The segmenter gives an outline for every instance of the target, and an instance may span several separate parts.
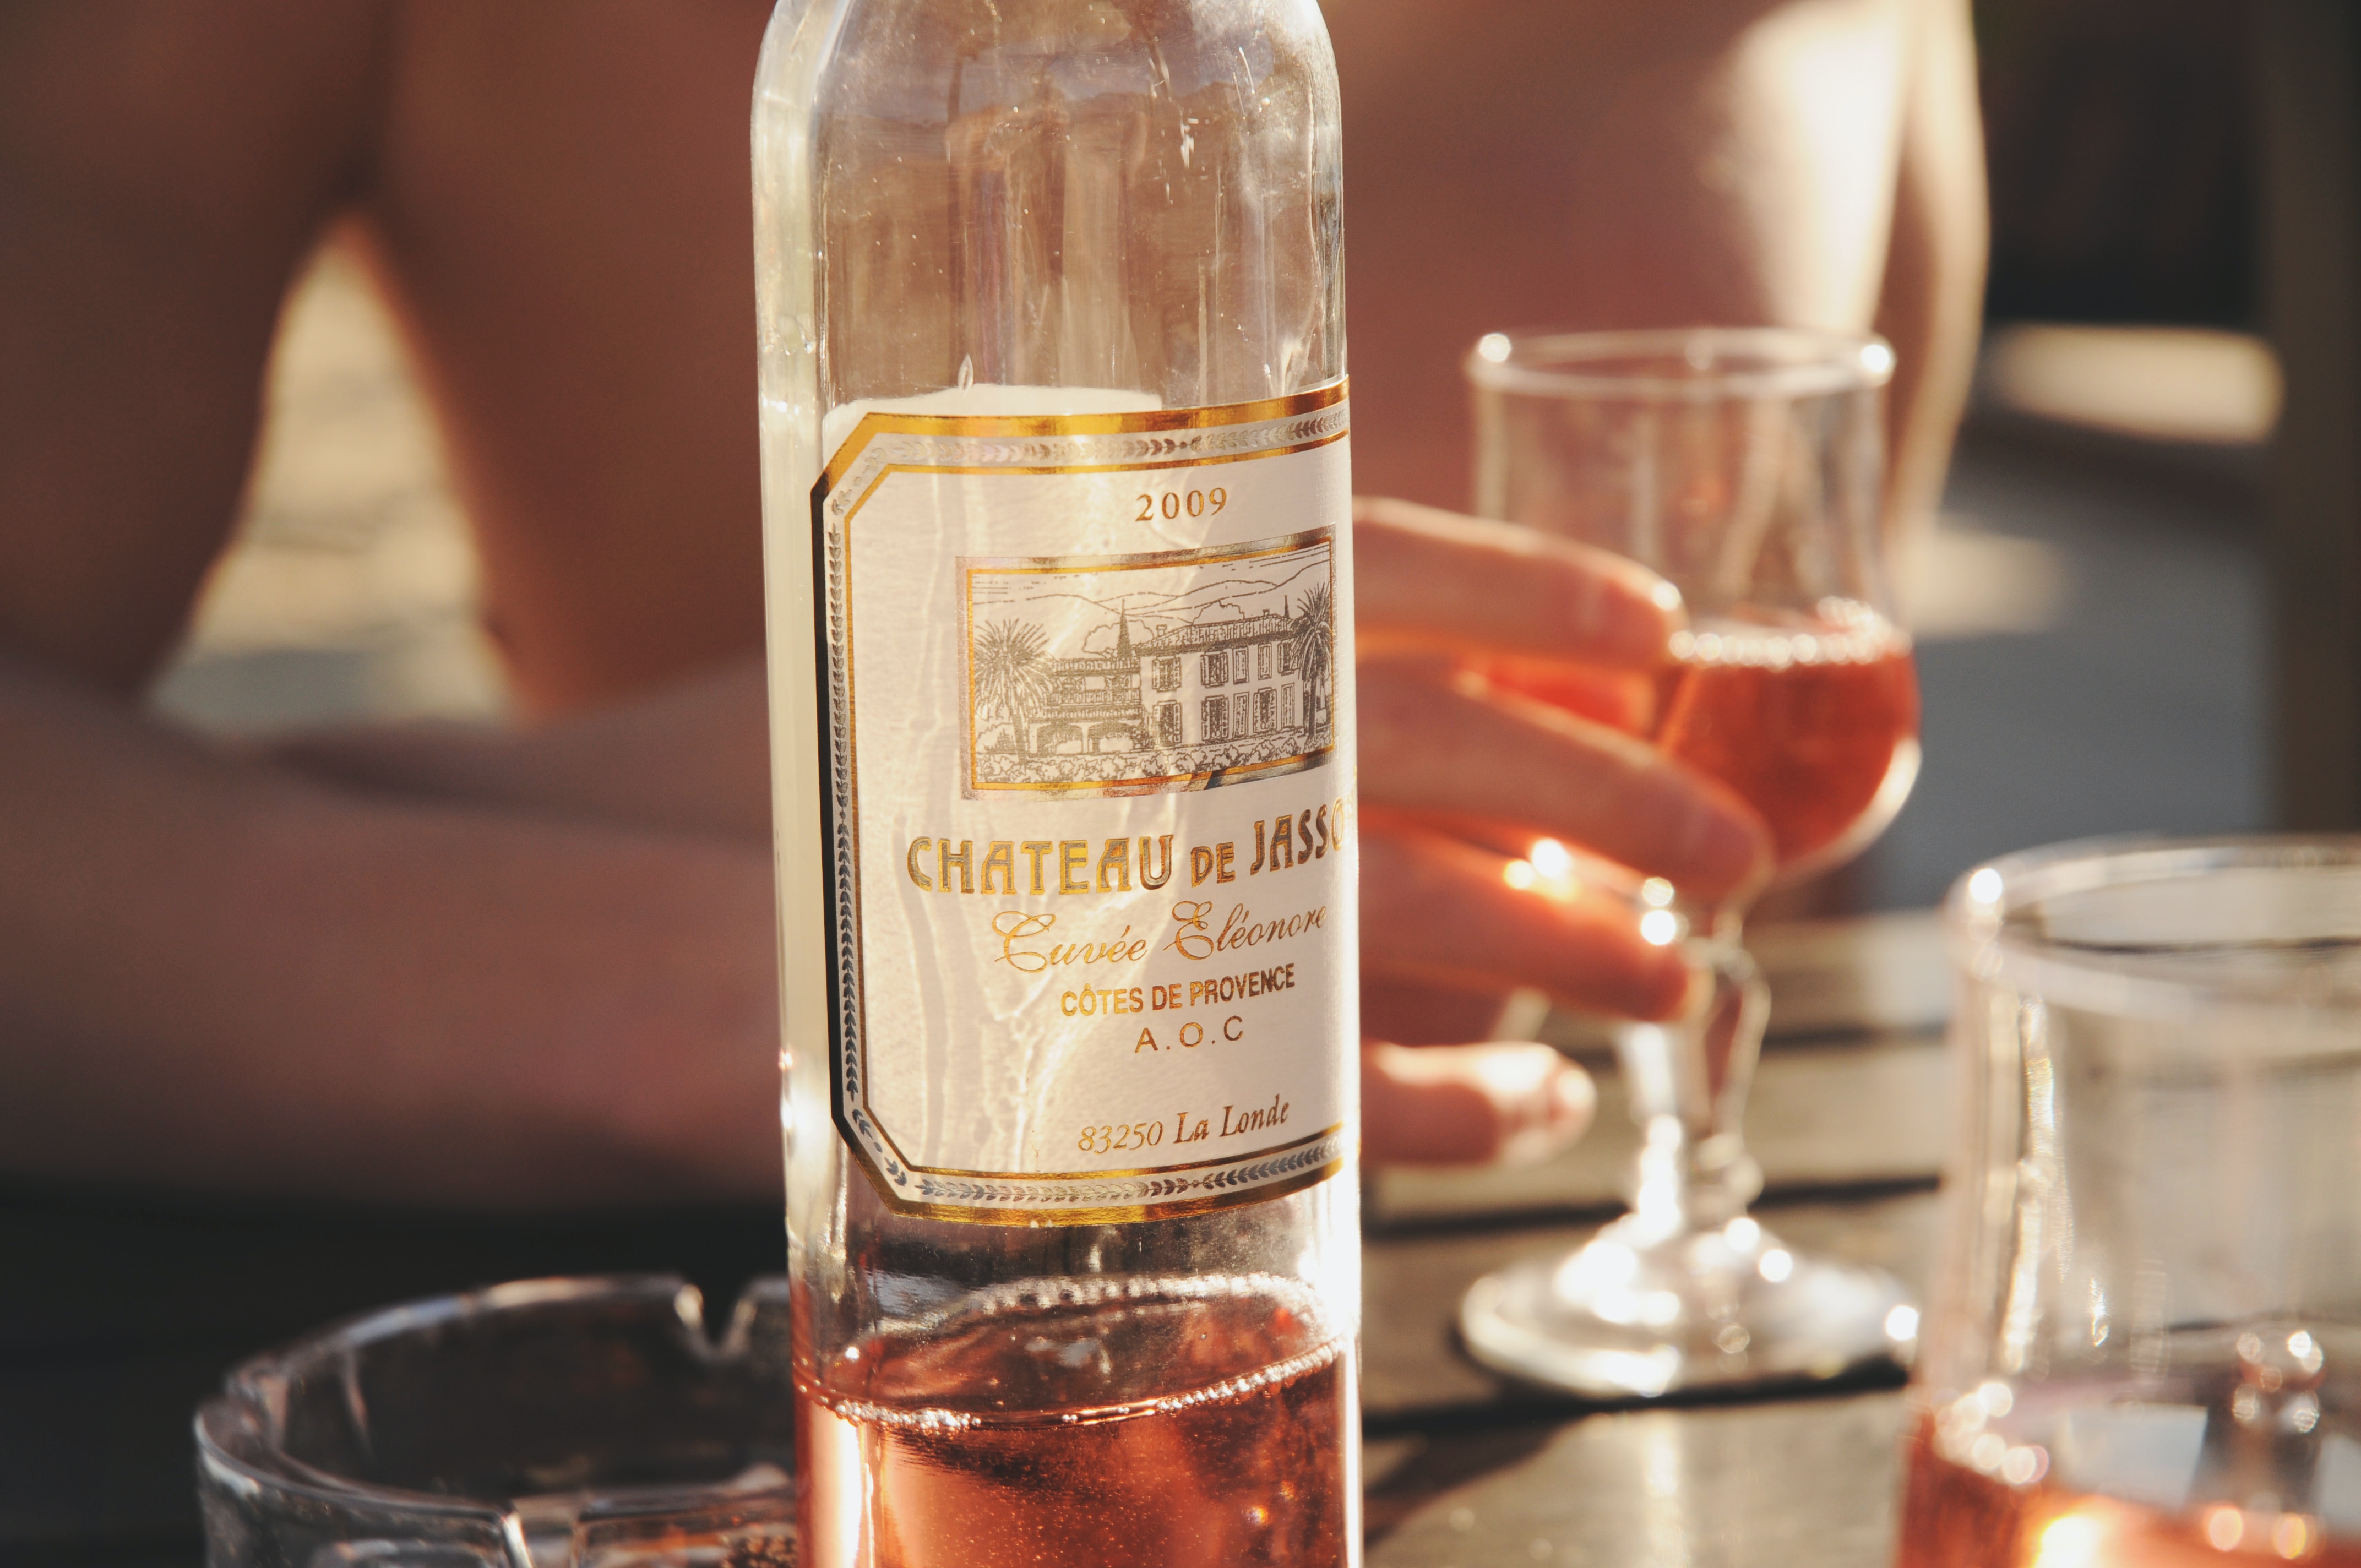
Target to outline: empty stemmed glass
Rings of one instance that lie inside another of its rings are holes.
[[[1776,846],[1775,886],[1833,867],[1868,845],[1898,811],[1917,771],[1917,696],[1909,640],[1894,621],[1882,522],[1882,393],[1894,359],[1883,340],[1778,328],[1487,336],[1467,360],[1476,409],[1477,511],[1617,553],[1655,571],[1680,589],[1690,613],[1662,673],[1618,693],[1502,666],[1490,678],[1623,725],[1690,768],[1721,781],[1762,814]],[[1768,991],[1740,942],[1741,904],[1705,905],[1653,878],[1642,886],[1643,936],[1679,945],[1703,979],[1683,1017],[1619,1029],[1619,1050],[1642,1139],[1629,1212],[1570,1255],[1531,1262],[1480,1279],[1462,1303],[1461,1333],[1477,1358],[1500,1370],[1596,1397],[1653,1397],[1683,1389],[1833,1376],[1905,1350],[1916,1321],[1898,1285],[1882,1273],[1798,1255],[1745,1212],[1762,1179],[1739,1135],[1741,1110],[1768,1009]],[[1532,856],[1542,872],[1563,852],[1545,843]]]

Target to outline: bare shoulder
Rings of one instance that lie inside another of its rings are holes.
[[[382,276],[436,397],[456,477],[486,561],[486,610],[524,703],[545,714],[643,690],[759,648],[762,624],[747,109],[770,0],[501,0],[500,4],[408,4],[401,14],[369,212]]]
[[[386,13],[375,0],[18,0],[0,8],[0,203],[10,229],[0,255],[0,651],[122,690],[137,686],[169,643],[231,521],[252,444],[259,382],[284,286],[317,231],[365,175],[374,71]]]

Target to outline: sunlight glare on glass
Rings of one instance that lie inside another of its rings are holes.
[[[1491,333],[1481,336],[1477,346],[1477,355],[1486,361],[1496,364],[1506,362],[1511,351],[1511,341],[1505,334]]]
[[[1543,839],[1532,842],[1524,860],[1510,862],[1502,873],[1509,885],[1520,891],[1537,889],[1556,900],[1570,902],[1578,896],[1582,888],[1575,873],[1575,859],[1571,850],[1558,839]]]
[[[1966,885],[1969,899],[1976,904],[1988,905],[1997,904],[2002,896],[2003,884],[2000,873],[1991,866],[1980,869],[1971,875]]]
[[[1650,945],[1661,947],[1669,946],[1679,938],[1681,923],[1678,916],[1669,910],[1654,909],[1643,915],[1639,924],[1640,936]]]
[[[1881,342],[1874,342],[1863,345],[1861,351],[1861,363],[1864,370],[1873,376],[1887,376],[1894,370],[1896,362],[1894,352],[1888,345]]]
[[[1640,890],[1642,902],[1653,907],[1661,908],[1668,906],[1674,900],[1675,894],[1674,886],[1668,880],[1659,877],[1650,877],[1643,882]]]
[[[2033,1568],[2086,1568],[2093,1563],[2105,1531],[2099,1519],[2069,1514],[2051,1522],[2041,1533],[2039,1552]]]
[[[1533,867],[1542,876],[1554,880],[1563,880],[1572,875],[1574,861],[1571,851],[1560,841],[1546,838],[1534,841],[1528,852],[1528,858]]]
[[[1906,1304],[1894,1306],[1885,1318],[1883,1326],[1886,1336],[1892,1341],[1905,1343],[1915,1340],[1918,1331],[1920,1317],[1917,1309]]]
[[[1794,1268],[1794,1255],[1782,1248],[1769,1251],[1763,1254],[1758,1265],[1758,1271],[1763,1279],[1773,1284],[1783,1283],[1792,1275]]]
[[[1557,1269],[1556,1289],[1563,1295],[1575,1295],[1625,1288],[1639,1271],[1639,1257],[1629,1246],[1602,1239],[1599,1243],[1569,1255]]]

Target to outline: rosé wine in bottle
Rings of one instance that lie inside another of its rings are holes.
[[[1315,0],[814,0],[780,5],[757,71],[753,141],[790,1267],[804,1453],[805,1561],[809,1564],[1357,1563],[1356,919],[1349,486],[1336,78]]]
[[[1263,1563],[1327,1567],[1347,1562],[1348,1498],[1325,1482],[1342,1470],[1352,1408],[1350,1348],[1287,1304],[1293,1292],[1279,1280],[1143,1282],[1123,1295],[1049,1304],[1034,1299],[862,1345],[861,1376],[804,1388],[799,1447],[807,1488],[872,1488],[875,1561],[899,1568],[1097,1568],[1104,1563]],[[846,1545],[821,1538],[820,1554],[833,1560]]]

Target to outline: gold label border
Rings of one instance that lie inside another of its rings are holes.
[[[888,433],[1007,440],[1050,437],[1174,433],[1266,422],[1300,416],[1344,402],[1349,383],[1342,379],[1328,386],[1293,396],[1196,408],[1077,415],[976,416],[876,411],[866,413],[828,462],[819,482],[829,488],[840,484],[873,439]],[[1114,472],[1148,466],[1191,466],[1198,463],[1180,462],[1170,464],[1121,464],[1060,466],[1037,472]],[[938,471],[992,473],[1009,471],[1005,466]],[[1248,455],[1275,455],[1273,451]]]
[[[816,650],[822,767],[843,783],[822,782],[824,930],[832,933],[829,984],[832,1121],[888,1209],[915,1217],[978,1223],[1059,1226],[1171,1218],[1279,1198],[1317,1184],[1342,1170],[1349,1147],[1343,1124],[1290,1142],[1215,1160],[1122,1171],[1060,1173],[972,1172],[911,1163],[866,1103],[868,1032],[862,988],[858,748],[851,652],[851,521],[894,473],[1114,473],[1194,467],[1293,455],[1346,439],[1347,426],[1257,450],[1095,464],[885,464],[841,513],[833,537],[829,524],[830,493],[853,472],[862,453],[880,436],[891,434],[1013,440],[1198,432],[1296,418],[1343,404],[1349,384],[1343,380],[1297,396],[1204,408],[1067,416],[962,416],[872,412],[864,415],[825,467],[812,492]],[[1074,1208],[1016,1208],[912,1198],[900,1191],[915,1178],[932,1182],[975,1182],[1013,1190],[1094,1182],[1179,1180],[1191,1170],[1246,1168],[1289,1156],[1315,1145],[1319,1157],[1304,1168],[1240,1190],[1188,1199]],[[857,1081],[848,1084],[842,1035],[849,1024],[855,1039]]]

